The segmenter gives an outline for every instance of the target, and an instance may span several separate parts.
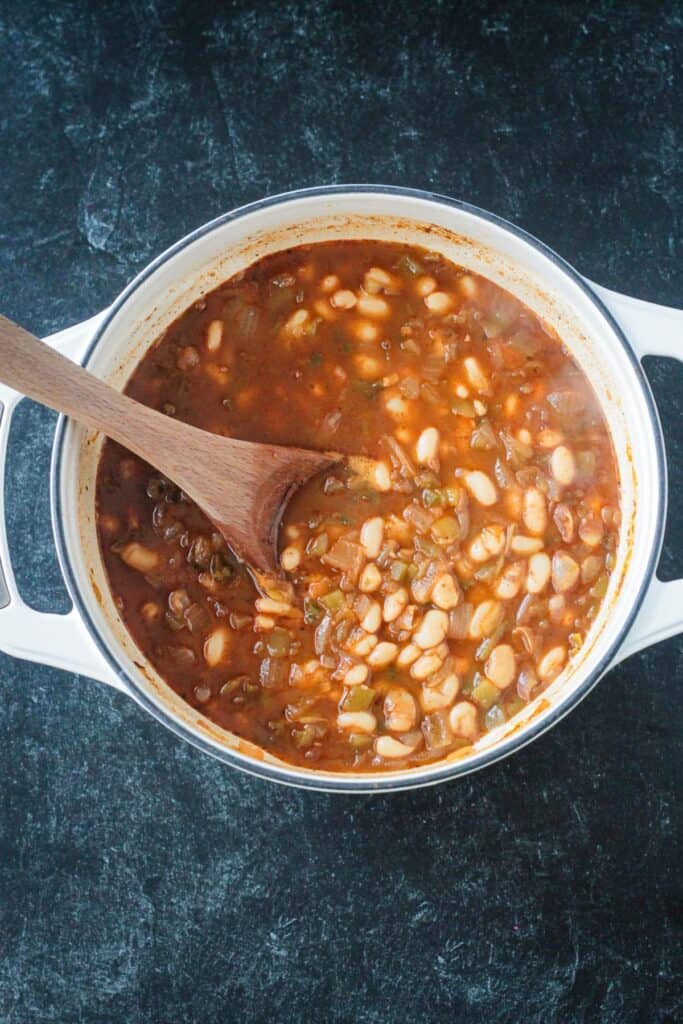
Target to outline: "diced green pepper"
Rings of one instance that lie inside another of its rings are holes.
[[[397,269],[405,271],[412,275],[420,274],[424,272],[424,269],[420,263],[408,254],[402,256],[396,265]]]
[[[306,553],[315,557],[320,557],[327,552],[329,545],[329,538],[327,533],[324,531],[314,537],[310,538],[306,546]]]
[[[373,741],[373,737],[369,735],[361,733],[351,733],[349,736],[349,742],[352,747],[356,749],[364,749],[370,746]]]
[[[274,658],[283,658],[289,656],[291,639],[287,630],[277,627],[270,632],[265,638],[266,646],[269,655]]]
[[[429,508],[435,505],[442,505],[444,502],[444,495],[441,491],[429,488],[425,488],[422,492],[422,502],[425,507]]]
[[[345,605],[345,598],[343,593],[340,589],[336,589],[325,595],[320,598],[320,603],[324,605],[329,611],[336,612],[342,609]]]
[[[364,711],[370,708],[375,700],[376,693],[372,688],[365,685],[359,685],[351,688],[344,697],[342,703],[342,707],[345,712],[353,712]]]
[[[609,578],[606,574],[602,574],[598,579],[589,592],[591,597],[600,599],[604,597],[607,591],[609,582]]]
[[[295,729],[292,733],[292,739],[295,746],[299,749],[306,749],[311,747],[317,738],[317,732],[313,725],[307,724],[299,729]]]
[[[409,571],[410,567],[407,563],[400,561],[394,561],[391,566],[390,573],[391,579],[397,582],[405,582],[409,577]]]
[[[471,694],[472,699],[475,701],[485,710],[489,709],[499,698],[499,690],[487,679],[482,676],[473,688]]]
[[[306,624],[317,624],[321,619],[324,613],[324,612],[320,605],[313,599],[309,598],[304,598],[304,620]]]

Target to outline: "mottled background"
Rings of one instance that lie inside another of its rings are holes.
[[[642,653],[611,673],[567,720],[515,758],[456,784],[392,797],[342,798],[289,791],[239,775],[182,744],[122,695],[85,679],[0,657],[0,1020],[9,1024],[124,1024],[478,1022],[671,1022],[683,1018],[680,970],[683,642],[679,638]],[[492,209],[544,239],[590,277],[615,288],[663,303],[682,305],[680,148],[682,5],[670,2],[514,3],[215,3],[0,0],[0,309],[43,334],[98,312],[154,254],[209,217],[265,194],[312,184],[363,180],[431,188]],[[68,607],[51,549],[46,483],[53,417],[24,403],[13,430],[7,493],[14,555],[26,599],[44,610]],[[661,573],[683,572],[682,367],[660,359],[647,364],[666,426],[675,495]]]

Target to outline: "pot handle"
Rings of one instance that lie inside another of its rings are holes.
[[[683,311],[647,302],[617,293],[589,282],[591,287],[606,306],[624,332],[639,360],[648,355],[674,358],[683,361]],[[663,583],[655,574],[636,619],[616,657],[614,664],[648,646],[683,632],[683,579]]]
[[[5,509],[5,473],[7,450],[12,414],[24,396],[5,385],[0,383],[0,651],[15,657],[52,666],[99,680],[128,693],[124,684],[107,663],[95,644],[75,606],[66,614],[45,613],[34,610],[24,602],[19,593],[11,563],[8,542]],[[90,319],[44,339],[44,341],[75,361],[80,361],[93,334],[106,313],[103,312]]]

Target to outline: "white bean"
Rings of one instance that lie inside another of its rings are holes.
[[[429,311],[438,315],[444,315],[452,309],[454,304],[453,297],[447,293],[442,291],[431,291],[423,300]]]
[[[475,278],[468,274],[464,274],[458,282],[461,293],[467,298],[472,299],[477,295],[478,286]]]
[[[422,654],[421,650],[416,644],[410,643],[401,649],[396,659],[396,665],[400,668],[406,668],[412,665]]]
[[[387,302],[379,296],[373,295],[360,295],[357,301],[357,309],[362,315],[377,319],[382,319],[387,317],[390,312],[390,308]]]
[[[548,603],[549,619],[555,624],[560,624],[564,616],[566,605],[566,601],[564,595],[560,594],[554,594],[549,598]]]
[[[352,633],[350,641],[347,645],[352,652],[359,657],[366,657],[378,645],[378,638],[373,634],[369,634],[362,630],[358,630],[357,633]]]
[[[440,437],[439,431],[434,427],[427,427],[419,435],[416,446],[416,457],[418,462],[423,465],[428,465],[433,462],[438,456]]]
[[[344,675],[344,686],[351,687],[364,684],[368,679],[370,672],[369,668],[366,665],[358,664],[351,667]]]
[[[382,399],[385,409],[394,420],[399,423],[408,419],[412,408],[409,404],[396,389],[385,389],[382,394]]]
[[[559,594],[563,594],[571,590],[576,584],[579,578],[580,572],[580,566],[570,555],[562,551],[558,551],[553,555],[552,564],[552,581],[554,590]]]
[[[371,713],[367,711],[359,711],[357,712],[342,712],[338,714],[337,720],[337,724],[339,728],[345,731],[359,732],[366,734],[372,734],[376,731],[377,723],[375,716]]]
[[[408,744],[402,742],[391,736],[382,736],[377,739],[375,743],[375,749],[377,754],[381,757],[388,759],[396,759],[406,757],[416,749],[416,743]]]
[[[223,337],[223,322],[220,320],[213,320],[208,325],[206,333],[206,347],[209,352],[214,353],[218,351],[222,343]]]
[[[461,592],[458,585],[450,573],[445,573],[438,577],[434,584],[431,595],[432,602],[439,608],[447,611],[456,607],[461,599]]]
[[[583,543],[590,547],[596,547],[602,542],[604,535],[604,525],[599,515],[595,512],[591,511],[586,514],[580,521],[578,530],[579,536]]]
[[[280,563],[283,569],[287,572],[294,571],[299,565],[301,561],[301,551],[297,547],[289,545],[283,549],[280,556]]]
[[[434,278],[428,275],[424,275],[417,278],[415,282],[415,290],[419,297],[424,298],[436,290],[437,284]]]
[[[562,485],[567,486],[571,484],[575,475],[575,460],[572,452],[566,445],[559,445],[552,453],[550,461],[551,471],[556,481]]]
[[[539,594],[544,590],[547,585],[551,575],[551,564],[549,556],[544,552],[540,552],[531,556],[528,565],[528,571],[526,583],[526,588],[529,593],[535,594]]]
[[[504,600],[509,600],[515,597],[518,593],[521,587],[525,571],[525,563],[522,561],[515,561],[506,566],[495,585],[494,590],[497,597]]]
[[[293,606],[287,602],[267,597],[258,597],[255,601],[255,605],[256,611],[267,615],[282,616],[289,616],[297,613]]]
[[[449,725],[451,730],[455,736],[464,738],[474,741],[479,733],[477,710],[473,704],[467,701],[461,701],[454,705],[449,716]]]
[[[505,544],[505,529],[501,525],[496,524],[483,528],[479,534],[471,541],[469,548],[469,554],[471,559],[478,563],[483,563],[500,554]]]
[[[339,288],[340,283],[339,278],[335,275],[326,275],[321,281],[320,285],[322,292],[329,293],[335,291]]]
[[[498,644],[491,652],[485,666],[485,675],[497,688],[502,690],[511,685],[514,680],[516,672],[516,658],[514,650],[509,644]]]
[[[464,476],[465,485],[472,496],[478,503],[484,506],[490,506],[496,503],[497,497],[497,492],[495,486],[489,477],[483,472],[479,470],[468,471]]]
[[[354,366],[359,377],[365,380],[375,380],[381,377],[383,368],[381,362],[374,356],[363,353],[359,353],[353,357]]]
[[[440,668],[444,660],[438,652],[434,651],[429,651],[417,659],[412,665],[410,671],[411,676],[418,680],[423,680]]]
[[[542,682],[549,682],[557,676],[563,667],[566,661],[567,653],[564,646],[558,645],[548,650],[541,658],[538,664],[538,675]]]
[[[230,644],[230,633],[227,627],[218,627],[211,632],[205,641],[203,651],[205,660],[209,667],[215,667],[227,656]]]
[[[543,541],[539,538],[534,538],[523,535],[515,535],[512,539],[510,547],[513,553],[523,555],[530,555],[542,550],[543,546]]]
[[[358,341],[368,343],[376,341],[379,336],[379,329],[375,324],[368,320],[355,320],[350,326],[351,333]]]
[[[447,635],[449,619],[447,614],[444,610],[430,609],[425,615],[419,627],[413,635],[413,642],[424,650],[435,647],[443,641]]]
[[[147,601],[141,606],[140,611],[144,619],[148,622],[153,622],[160,618],[162,609],[161,609],[160,605],[153,601]]]
[[[563,439],[563,435],[559,431],[548,429],[543,429],[537,436],[537,441],[538,445],[546,449],[554,448],[562,443]]]
[[[148,573],[154,570],[159,564],[159,555],[156,551],[152,550],[137,542],[131,542],[123,547],[120,552],[121,559],[130,567],[142,573]]]
[[[523,520],[526,527],[530,533],[537,535],[542,535],[545,531],[547,523],[547,511],[545,494],[537,488],[533,487],[527,489],[524,494],[523,503]]]
[[[382,492],[388,492],[391,488],[391,478],[389,469],[385,462],[378,461],[375,465],[374,470],[374,482],[377,489]]]
[[[346,289],[342,289],[335,292],[329,300],[331,305],[337,308],[344,309],[349,309],[354,307],[357,301],[356,296],[353,291]]]
[[[423,712],[427,714],[450,707],[455,699],[459,690],[459,679],[455,673],[450,673],[435,685],[430,685],[426,682],[423,683],[420,701]]]
[[[417,719],[417,706],[412,694],[406,689],[402,687],[394,687],[389,690],[384,701],[383,710],[386,729],[397,732],[406,732],[414,727]]]
[[[360,542],[365,552],[367,558],[373,560],[377,558],[381,549],[384,532],[384,523],[382,517],[376,516],[365,521],[362,526],[360,532]]]
[[[480,364],[477,358],[473,356],[467,356],[462,363],[469,382],[474,389],[482,393],[487,393],[489,389],[489,381]]]
[[[285,324],[284,330],[295,337],[300,337],[309,318],[309,313],[307,309],[303,308],[299,308],[292,313]]]
[[[383,620],[388,623],[395,621],[403,612],[407,606],[409,601],[409,596],[408,591],[404,588],[400,588],[385,597],[383,611]]]
[[[386,667],[394,661],[398,652],[398,647],[395,643],[384,641],[379,643],[369,655],[367,659],[369,665],[374,668],[382,668]]]
[[[497,600],[488,599],[479,603],[476,608],[470,621],[469,634],[472,639],[481,639],[492,634],[501,622],[504,615],[503,605]]]
[[[380,586],[382,582],[381,572],[373,562],[365,566],[361,573],[358,586],[360,591],[364,593],[370,593],[376,591]]]
[[[595,581],[603,568],[604,560],[600,555],[593,554],[586,557],[581,564],[581,579],[583,584],[591,583]]]
[[[382,268],[373,266],[364,274],[364,290],[370,294],[375,294],[384,289],[396,290],[399,284],[398,279]]]
[[[361,627],[369,633],[374,633],[378,631],[382,621],[382,609],[378,601],[372,601],[361,621]]]

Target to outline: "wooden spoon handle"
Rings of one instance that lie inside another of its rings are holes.
[[[75,419],[87,427],[103,432],[144,458],[147,447],[145,439],[152,422],[165,420],[164,416],[128,398],[44,343],[20,326],[0,314],[0,379],[14,389],[35,400]]]
[[[241,555],[254,566],[273,569],[278,510],[296,485],[340,459],[339,455],[253,442],[215,435],[162,414],[117,391],[0,314],[0,380],[21,393],[77,420],[87,427],[102,432],[146,461],[174,482],[197,503]]]

